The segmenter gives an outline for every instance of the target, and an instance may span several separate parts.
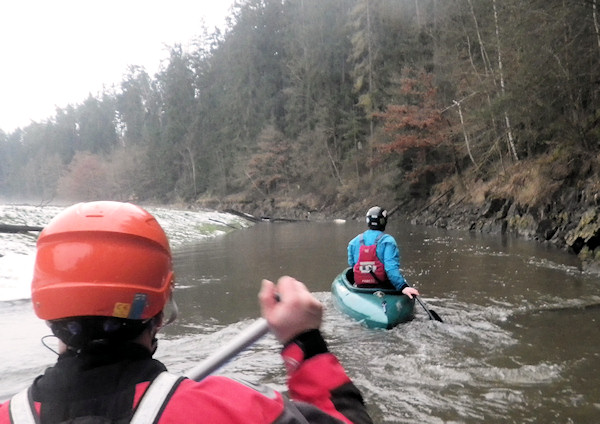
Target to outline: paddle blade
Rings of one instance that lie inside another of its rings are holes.
[[[439,315],[433,310],[429,309],[429,313],[430,312],[432,317],[436,320],[440,322],[444,322],[443,321]]]
[[[434,311],[427,308],[425,304],[422,302],[418,296],[415,296],[415,298],[429,316],[430,320],[435,320],[441,322],[443,322],[439,315]]]

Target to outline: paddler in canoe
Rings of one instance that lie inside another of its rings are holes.
[[[264,280],[259,295],[262,316],[273,334],[285,347],[281,352],[288,374],[288,389],[293,401],[269,388],[243,384],[230,378],[209,376],[199,382],[168,373],[162,363],[152,358],[157,346],[156,333],[169,322],[167,311],[175,283],[169,242],[163,230],[154,217],[143,209],[128,203],[108,202],[92,202],[75,205],[64,210],[47,225],[39,236],[32,285],[32,304],[37,316],[46,321],[59,341],[57,362],[25,389],[0,406],[0,424],[77,422],[82,423],[279,423],[372,423],[359,392],[325,342],[319,330],[322,322],[323,306],[302,283],[290,277],[282,277],[275,283]]]
[[[362,288],[379,288],[394,289],[400,291],[411,299],[420,294],[417,289],[408,285],[400,270],[400,256],[398,246],[393,236],[384,232],[387,224],[387,210],[378,206],[373,206],[366,212],[366,221],[368,229],[351,240],[348,245],[348,265],[353,269],[353,273],[348,273],[349,277],[354,276],[354,286]]]

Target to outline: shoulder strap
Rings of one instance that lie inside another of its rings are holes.
[[[374,245],[377,245],[380,240],[386,235],[386,234],[382,232],[375,238]],[[359,237],[359,241],[361,246],[365,245],[364,238],[364,233],[361,233]]]
[[[10,411],[10,419],[12,424],[39,424],[39,418],[33,402],[31,398],[31,387],[28,387],[12,397],[9,407]]]
[[[385,236],[385,233],[381,232],[376,238],[374,244],[377,245],[380,240]]]
[[[184,377],[177,376],[165,371],[160,374],[150,385],[145,392],[130,422],[132,424],[144,424],[157,423],[167,403]]]
[[[160,374],[150,385],[145,392],[134,414],[130,423],[135,424],[142,424],[157,423],[167,403],[177,387],[184,378],[169,373],[165,371]],[[11,424],[39,424],[39,418],[30,394],[30,387],[14,395],[9,404]]]

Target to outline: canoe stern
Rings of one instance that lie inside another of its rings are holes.
[[[336,277],[332,284],[332,296],[335,307],[343,313],[360,322],[369,328],[379,328],[390,329],[403,322],[409,321],[413,318],[414,306],[414,300],[394,290],[357,288],[350,284],[346,276],[347,269]]]

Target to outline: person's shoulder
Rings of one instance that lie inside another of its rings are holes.
[[[381,232],[381,236],[380,241],[386,243],[391,243],[396,244],[396,242],[395,238],[391,235],[387,233],[383,232]]]
[[[9,405],[10,401],[8,400],[3,403],[0,403],[0,424],[4,424],[5,423],[7,424],[11,422],[10,417],[9,409]]]
[[[282,394],[268,387],[220,376],[210,376],[199,382],[188,379],[183,380],[173,395],[165,410],[165,415],[174,422],[189,422],[190,416],[195,417],[196,414],[202,414],[202,422],[217,422],[221,423],[236,422],[273,422],[283,411],[284,403]]]
[[[245,380],[232,378],[221,376],[210,376],[199,382],[189,379],[184,379],[178,387],[179,395],[184,393],[191,394],[195,396],[203,396],[207,393],[215,393],[220,392],[234,394],[250,394],[255,395],[259,394],[272,399],[276,399],[281,396],[278,392],[266,386],[254,384]]]

